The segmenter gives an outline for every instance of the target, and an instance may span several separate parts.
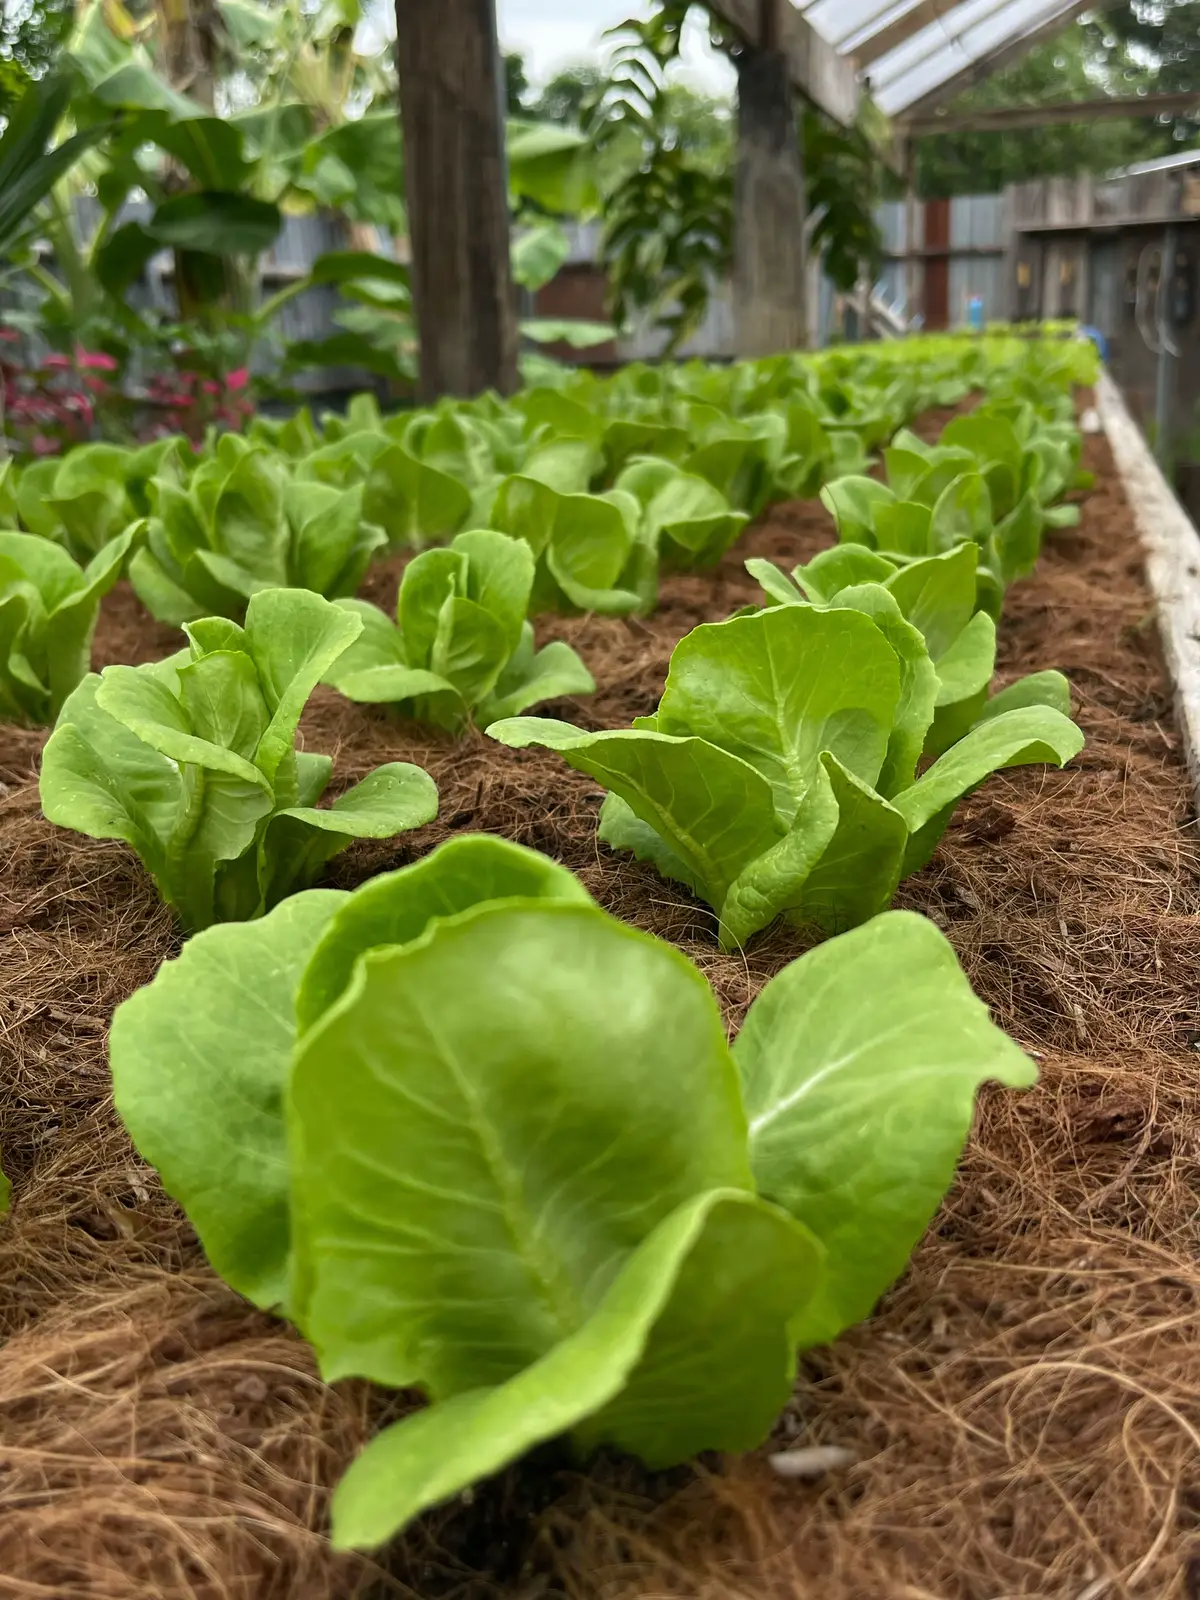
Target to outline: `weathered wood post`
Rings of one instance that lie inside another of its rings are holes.
[[[505,394],[516,389],[518,340],[515,295],[509,259],[509,224],[500,61],[493,0],[396,0],[397,50],[406,199],[412,255],[412,288],[420,346],[419,397],[428,402],[444,394],[471,395],[491,387]]]
[[[759,0],[757,41],[745,44],[738,58],[737,159],[735,176],[734,279],[735,344],[738,356],[751,357],[804,347],[807,335],[804,228],[806,209],[805,181],[797,130],[791,69],[780,43],[778,0]]]

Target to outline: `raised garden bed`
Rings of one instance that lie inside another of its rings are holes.
[[[997,1021],[1042,1061],[1042,1084],[1027,1094],[988,1094],[957,1184],[906,1275],[870,1322],[806,1360],[773,1447],[837,1445],[854,1459],[813,1484],[779,1476],[763,1453],[652,1476],[614,1457],[581,1474],[547,1450],[413,1529],[383,1563],[332,1555],[323,1537],[326,1490],[383,1416],[387,1402],[360,1383],[320,1384],[306,1345],[226,1289],[207,1269],[192,1235],[131,1148],[110,1107],[103,1039],[111,1012],[178,944],[171,918],[127,851],[55,829],[42,819],[31,769],[43,736],[5,730],[0,817],[0,1038],[5,1052],[0,1147],[19,1200],[0,1240],[0,1596],[313,1598],[364,1594],[638,1596],[989,1597],[1190,1596],[1200,1564],[1190,1551],[1200,1413],[1194,1085],[1200,1036],[1200,909],[1189,792],[1128,507],[1105,440],[1089,439],[1086,461],[1099,475],[1078,529],[1050,534],[1035,576],[1010,590],[1000,636],[1003,679],[1053,665],[1068,673],[1088,747],[1064,772],[1039,767],[995,775],[960,812],[930,866],[905,884],[896,903],[923,910],[944,928]],[[335,865],[342,885],[412,860],[452,832],[486,830],[538,847],[571,867],[607,909],[678,944],[706,972],[735,1021],[763,982],[796,953],[795,935],[779,929],[732,956],[717,951],[710,911],[652,870],[596,845],[597,786],[549,753],[431,734],[318,690],[302,724],[309,746],[336,753],[339,781],[351,782],[385,759],[420,762],[441,790],[438,822],[384,844],[358,844]],[[792,565],[830,541],[828,515],[809,503],[774,508],[709,575],[669,578],[649,620],[561,620],[542,630],[578,647],[600,688],[579,705],[543,708],[591,727],[624,725],[656,704],[671,647],[691,627],[759,597],[741,562],[752,553]],[[153,660],[175,646],[122,588],[105,600],[95,662]],[[381,567],[365,592],[390,605],[396,570]]]

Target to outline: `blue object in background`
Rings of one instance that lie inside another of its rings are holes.
[[[972,331],[982,332],[984,328],[984,303],[982,297],[978,295],[971,295],[967,302],[967,324]]]
[[[1105,335],[1098,329],[1092,326],[1081,326],[1078,331],[1080,337],[1091,339],[1097,347],[1101,360],[1107,364],[1108,358],[1108,343]]]

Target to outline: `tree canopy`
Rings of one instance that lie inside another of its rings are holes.
[[[65,42],[74,18],[74,0],[6,0],[0,10],[0,115],[4,115],[33,79],[40,78],[52,66]]]
[[[1006,70],[995,73],[947,105],[949,114],[973,111],[1187,89],[1200,86],[1200,0],[1177,4],[1164,0],[1152,13],[1129,6],[1075,23]],[[918,141],[918,189],[926,197],[998,191],[1011,182],[1083,172],[1102,172],[1167,153],[1198,131],[1191,119],[1136,119],[1099,122],[1083,119],[1079,122],[1010,132],[937,134]]]

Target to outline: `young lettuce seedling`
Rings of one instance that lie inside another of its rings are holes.
[[[43,754],[40,781],[41,804],[48,820],[91,837],[123,840],[135,851],[188,932],[218,921],[256,918],[293,892],[313,883],[328,860],[357,837],[385,838],[430,821],[437,811],[437,789],[424,770],[404,762],[382,765],[324,809],[317,806],[331,776],[332,758],[296,748],[296,732],[305,703],[324,672],[362,629],[358,618],[307,590],[271,589],[250,599],[244,628],[223,618],[205,618],[187,626],[190,648],[162,662],[136,667],[112,666],[86,677],[66,700]]]
[[[607,916],[565,869],[512,843],[469,835],[351,893],[317,890],[294,896],[257,923],[210,928],[117,1011],[109,1040],[116,1104],[139,1150],[187,1212],[215,1269],[241,1294],[290,1318],[313,1344],[326,1380],[353,1375],[424,1392],[432,1404],[383,1430],[351,1466],[333,1496],[333,1540],[339,1548],[378,1546],[419,1514],[559,1435],[582,1455],[609,1443],[660,1469],[706,1449],[744,1450],[760,1443],[792,1390],[797,1350],[827,1342],[864,1317],[900,1273],[951,1181],[982,1081],[1028,1086],[1034,1065],[989,1019],[940,932],[917,914],[890,912],[794,961],[759,993],[731,1049],[710,984],[676,949]]]
[[[492,530],[473,530],[457,535],[448,547],[423,552],[408,564],[400,586],[395,627],[380,609],[357,599],[338,602],[347,612],[361,619],[363,632],[331,666],[324,680],[352,700],[403,705],[418,717],[454,730],[473,718],[482,725],[549,699],[594,692],[595,682],[575,651],[559,640],[535,650],[533,628],[526,618],[534,583],[535,559],[527,543]]]
[[[601,615],[621,615],[652,610],[657,597],[658,555],[656,543],[633,495],[617,488],[600,493],[569,491],[526,474],[513,474],[501,480],[480,510],[487,525],[526,542],[536,561],[531,611],[595,612]]]
[[[676,646],[658,711],[624,730],[589,733],[561,721],[524,717],[501,720],[486,730],[506,745],[549,747],[610,790],[600,814],[599,836],[617,849],[629,849],[706,900],[717,911],[722,947],[737,947],[780,914],[835,932],[858,924],[887,906],[900,880],[927,863],[959,800],[1001,767],[1047,761],[1061,766],[1083,747],[1081,732],[1059,709],[1041,704],[995,707],[917,778],[916,768],[935,718],[939,679],[924,639],[885,587],[871,583],[857,589],[858,608],[786,605],[697,627]]]

